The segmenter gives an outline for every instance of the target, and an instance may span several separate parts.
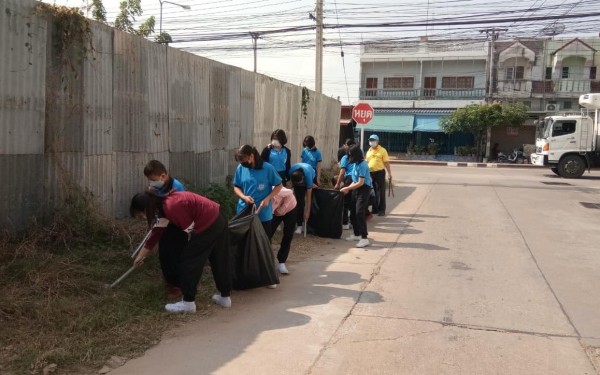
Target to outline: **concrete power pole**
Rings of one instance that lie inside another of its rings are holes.
[[[316,5],[316,62],[315,85],[315,91],[320,94],[322,91],[322,83],[323,61],[323,0],[317,0]]]
[[[250,32],[250,36],[252,37],[253,41],[254,62],[254,71],[256,74],[257,70],[257,41],[260,35],[259,33],[254,32]]]
[[[489,67],[489,78],[487,81],[487,85],[486,102],[491,104],[493,101],[494,79],[494,72],[496,71],[495,60],[495,41],[498,39],[501,32],[505,32],[509,29],[501,28],[496,28],[494,27],[481,30],[480,29],[480,33],[486,33],[490,40]],[[491,127],[488,127],[487,132],[487,136],[485,157],[484,162],[489,161],[491,154]]]

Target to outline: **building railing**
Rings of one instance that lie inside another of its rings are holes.
[[[523,97],[544,95],[548,96],[567,97],[573,96],[574,97],[587,93],[600,93],[600,80],[580,80],[560,79],[558,80],[500,80],[495,85],[494,94],[499,96],[514,97],[512,96]]]
[[[424,89],[360,89],[360,99],[363,100],[417,100],[421,99],[425,100],[456,99],[484,99],[486,90],[483,88],[460,88],[456,89],[440,88],[428,88]]]

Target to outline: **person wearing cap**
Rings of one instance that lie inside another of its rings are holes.
[[[369,137],[369,144],[370,148],[367,152],[366,157],[374,187],[375,195],[375,202],[372,208],[372,213],[381,216],[385,216],[386,204],[385,190],[386,172],[387,169],[388,177],[390,180],[392,177],[387,150],[379,144],[379,139],[378,135],[374,134]]]

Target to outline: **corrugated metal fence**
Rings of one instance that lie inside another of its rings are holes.
[[[235,168],[234,151],[243,143],[255,144],[259,150],[268,143],[271,132],[278,127],[286,130],[294,162],[298,160],[304,135],[314,135],[323,153],[325,167],[333,163],[339,128],[340,102],[310,91],[305,112],[302,108],[302,88],[154,43],[100,24],[92,23],[92,50],[84,60],[78,56],[77,45],[59,56],[54,42],[55,32],[52,20],[33,14],[34,0],[0,0],[0,174],[4,179],[0,186],[0,222],[12,229],[25,227],[32,218],[41,216],[63,199],[70,188],[80,186],[92,193],[107,214],[117,217],[126,216],[130,198],[147,185],[141,169],[152,157],[163,161],[173,174],[197,186],[204,186],[211,182],[223,183]]]

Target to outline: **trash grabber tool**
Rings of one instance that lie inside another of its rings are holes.
[[[304,220],[303,225],[303,237],[306,238],[307,232],[307,222],[308,221]]]
[[[389,179],[388,177],[388,197],[395,197],[394,193],[394,189],[393,184],[391,176]]]
[[[152,232],[152,229],[148,231],[148,232],[144,238],[134,252],[132,253],[131,258],[135,258],[137,255],[139,253],[150,236]]]
[[[110,288],[113,288],[120,283],[128,276],[138,267],[134,265],[115,281],[110,285]]]

